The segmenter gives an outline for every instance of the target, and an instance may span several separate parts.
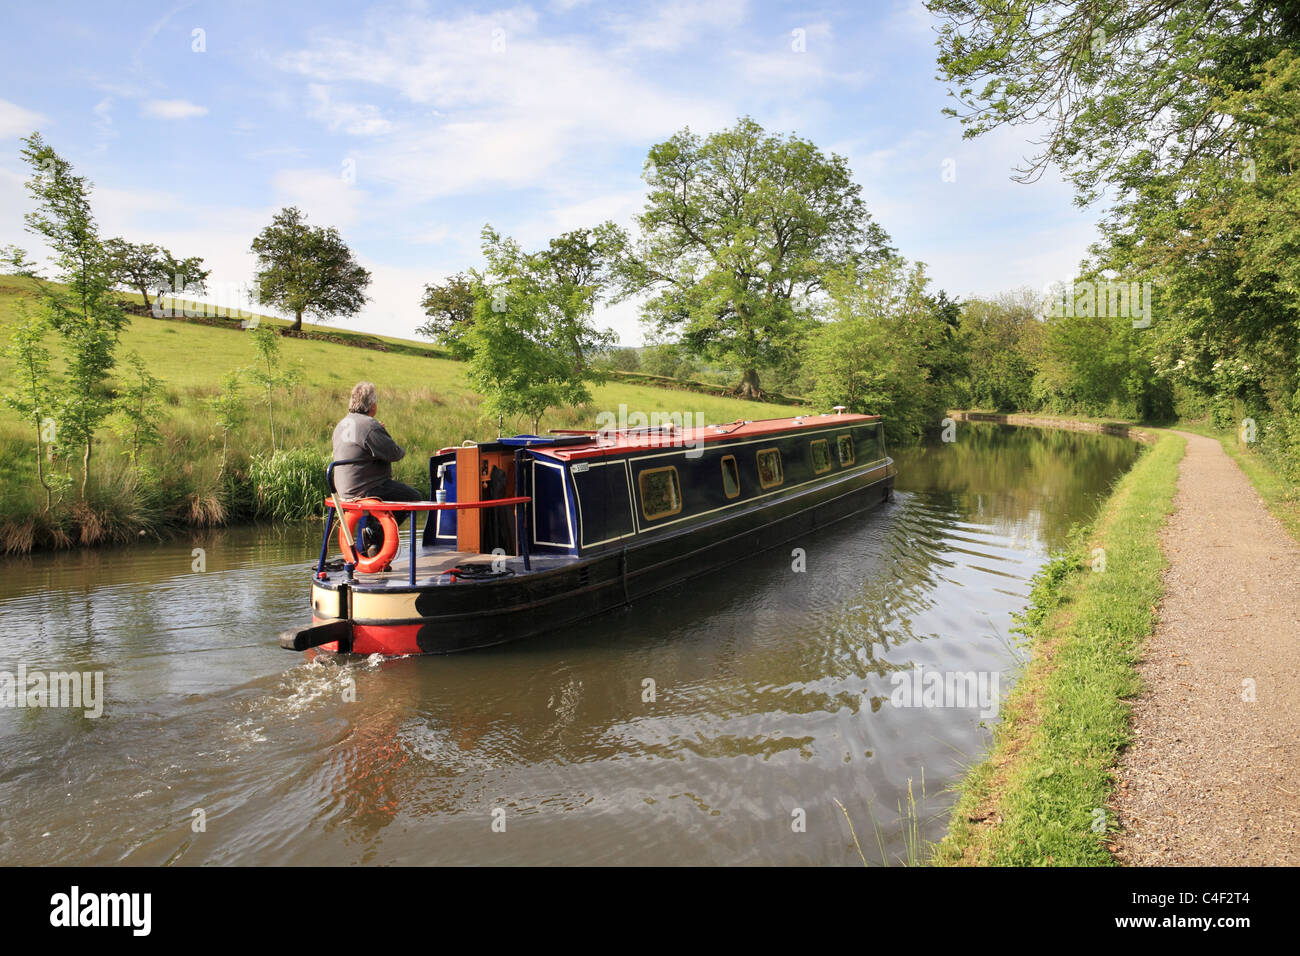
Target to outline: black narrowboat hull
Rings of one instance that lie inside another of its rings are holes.
[[[677,532],[667,528],[629,540],[627,547],[616,547],[551,568],[493,580],[465,582],[454,586],[359,588],[345,582],[315,581],[313,588],[314,627],[282,634],[281,645],[297,651],[315,645],[328,652],[395,655],[452,653],[493,646],[558,630],[646,598],[664,589],[743,560],[756,553],[801,539],[817,529],[871,509],[891,497],[896,473],[892,459],[886,458],[774,501],[691,525]]]

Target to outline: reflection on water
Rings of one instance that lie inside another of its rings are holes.
[[[274,645],[275,633],[302,621],[318,529],[236,529],[171,544],[7,562],[0,592],[9,635],[0,670],[103,670],[106,682],[105,716],[95,721],[71,710],[0,709],[0,863],[205,863],[861,863],[837,799],[849,813],[868,861],[899,860],[909,780],[919,799],[923,838],[941,836],[952,797],[945,790],[985,745],[988,731],[976,708],[899,708],[890,704],[891,674],[916,668],[1007,673],[1015,661],[1011,614],[1025,605],[1030,577],[1075,522],[1084,521],[1136,454],[1132,443],[1115,437],[970,425],[952,443],[901,452],[896,499],[882,508],[567,633],[458,657],[341,661],[287,654]],[[806,549],[807,572],[792,571],[794,546]],[[196,573],[194,548],[203,548],[207,570]],[[792,826],[801,810],[807,831]]]

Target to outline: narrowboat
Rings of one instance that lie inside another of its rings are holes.
[[[334,462],[329,466],[324,536],[311,587],[312,626],[281,633],[280,644],[287,649],[388,656],[449,653],[487,647],[560,629],[643,599],[683,581],[745,560],[758,551],[805,539],[810,531],[873,507],[892,496],[896,469],[886,451],[881,417],[846,413],[838,407],[834,413],[693,427],[662,426],[516,436],[440,450],[429,459],[430,500],[421,502],[341,501],[333,491]],[[367,558],[355,546],[365,522],[378,521],[385,531],[383,549]],[[409,525],[399,533],[391,515],[409,512]],[[335,528],[341,557],[330,558]]]

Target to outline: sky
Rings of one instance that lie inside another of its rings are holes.
[[[481,263],[480,232],[486,223],[532,250],[563,231],[612,219],[630,228],[646,196],[641,171],[649,148],[685,127],[704,135],[750,115],[771,133],[797,134],[847,159],[870,211],[905,258],[926,262],[935,289],[960,298],[1067,280],[1096,234],[1097,209],[1076,209],[1070,189],[1054,170],[1032,185],[1012,182],[1013,168],[1033,150],[1030,131],[1009,128],[971,141],[942,109],[952,103],[935,67],[936,21],[918,0],[800,4],[726,0],[632,4],[561,0],[509,5],[430,2],[94,2],[6,3],[0,13],[0,241],[40,251],[21,220],[30,207],[18,140],[35,129],[94,186],[92,202],[102,235],[163,244],[178,256],[202,255],[211,269],[212,299],[235,304],[256,268],[248,243],[282,206],[298,205],[313,224],[335,226],[373,277],[368,305],[340,326],[408,338],[421,321],[422,286]],[[615,329],[626,346],[644,341],[637,302],[599,309],[597,323]]]

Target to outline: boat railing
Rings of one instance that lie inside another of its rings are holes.
[[[531,501],[531,496],[519,496],[475,502],[403,501],[388,502],[374,499],[344,500],[338,496],[334,483],[334,468],[340,465],[368,463],[374,459],[362,458],[332,461],[327,468],[327,483],[330,493],[323,501],[327,509],[325,526],[316,574],[318,578],[324,577],[329,542],[337,510],[356,512],[408,512],[410,524],[410,536],[409,585],[414,586],[416,582],[416,514],[421,512],[466,510],[508,506],[519,507]],[[349,581],[353,578],[356,563],[345,560],[345,567]],[[357,548],[353,544],[354,559]]]

